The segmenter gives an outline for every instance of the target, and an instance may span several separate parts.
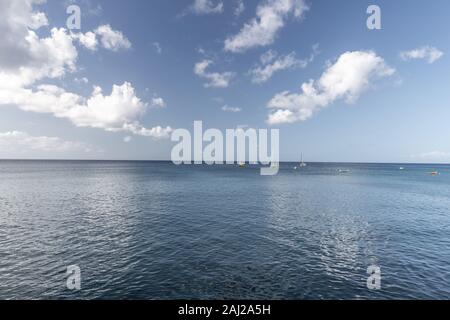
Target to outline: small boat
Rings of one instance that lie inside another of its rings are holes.
[[[303,154],[301,154],[301,161],[298,167],[296,166],[295,165],[294,170],[297,170],[300,166],[300,168],[302,167],[306,167],[307,165],[303,160]]]
[[[246,163],[244,162],[240,162],[239,165],[240,168],[244,168],[246,165]]]
[[[349,173],[351,171],[347,169],[338,169],[338,173],[342,174],[347,173]]]
[[[437,176],[441,174],[437,171],[434,171],[429,173],[431,176]]]
[[[303,160],[303,152],[301,155],[301,161],[299,166],[302,167],[306,167],[307,165]]]
[[[399,170],[405,170],[405,168],[404,167],[400,167]]]

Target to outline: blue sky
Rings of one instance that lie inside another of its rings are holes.
[[[9,40],[0,40],[0,81],[0,158],[13,158],[134,159],[138,160],[169,159],[171,150],[170,131],[177,128],[191,129],[195,120],[202,120],[205,127],[223,129],[244,126],[256,128],[280,128],[281,159],[297,161],[303,151],[306,161],[405,162],[450,162],[449,121],[450,117],[449,2],[445,0],[428,1],[294,0],[167,1],[111,0],[47,1],[17,0],[15,7],[7,4],[12,1],[1,0],[2,34],[9,34]],[[66,8],[73,3],[81,8],[81,30],[66,31]],[[366,8],[372,4],[381,7],[382,30],[368,30]],[[88,35],[95,38],[95,45],[86,41]],[[301,89],[302,84],[308,85],[312,92]],[[267,19],[263,29],[258,19]],[[58,28],[60,34],[51,34],[52,28]],[[30,41],[30,31],[36,38]]]

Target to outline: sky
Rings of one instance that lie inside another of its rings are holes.
[[[205,129],[264,128],[280,130],[280,155],[282,161],[299,161],[301,152],[306,162],[450,162],[450,43],[448,35],[450,28],[450,2],[446,0],[425,1],[349,0],[189,0],[166,1],[116,0],[0,0],[0,152],[0,159],[96,159],[127,160],[169,160],[172,147],[171,134],[177,127],[192,130],[194,121],[201,120]],[[381,29],[370,30],[367,26],[369,5],[377,5],[381,11]],[[67,7],[77,5],[80,9],[80,29],[69,29]]]

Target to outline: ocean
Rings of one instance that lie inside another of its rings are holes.
[[[450,166],[441,165],[383,164],[344,164],[310,163],[307,167],[294,170],[295,163],[282,163],[278,176],[260,176],[258,166],[176,166],[169,162],[45,161],[0,161],[0,299],[450,299]],[[67,289],[67,266],[77,265],[81,272],[81,290]],[[368,266],[377,266],[381,269],[380,289],[368,289]],[[441,175],[431,176],[431,171],[439,171]]]

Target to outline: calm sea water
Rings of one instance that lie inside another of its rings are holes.
[[[312,164],[295,172],[292,164],[283,164],[277,177],[260,177],[258,168],[225,166],[175,166],[170,163],[138,162],[0,161],[0,299],[7,299],[120,299],[241,299],[370,299],[391,298],[450,299],[450,166],[350,164]],[[82,273],[82,290],[75,292],[66,289],[66,267],[78,264]],[[379,265],[382,272],[381,291],[367,290],[367,270],[369,265]],[[440,170],[440,176],[429,176],[428,171]],[[350,169],[349,173],[339,174],[338,169]]]

